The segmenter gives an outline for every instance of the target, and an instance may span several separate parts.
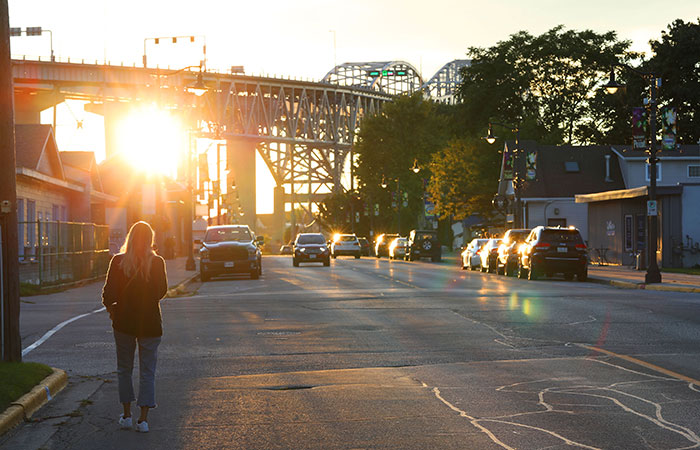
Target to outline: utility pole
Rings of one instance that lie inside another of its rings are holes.
[[[2,250],[0,265],[0,318],[1,341],[0,354],[3,361],[21,361],[21,340],[19,326],[19,275],[17,215],[16,200],[16,164],[15,149],[13,87],[11,64],[8,0],[0,0],[0,231],[0,246]]]

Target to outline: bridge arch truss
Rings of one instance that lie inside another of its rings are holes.
[[[419,90],[423,84],[419,71],[409,63],[402,61],[385,61],[383,62],[358,62],[341,64],[336,66],[323,77],[322,82],[348,87],[369,89],[392,95],[410,94]]]

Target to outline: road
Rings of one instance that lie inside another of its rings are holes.
[[[561,279],[532,281],[461,270],[453,265],[368,258],[334,260],[329,268],[307,265],[293,269],[290,257],[265,256],[262,279],[222,278],[191,286],[191,295],[163,301],[164,337],[160,349],[157,382],[158,407],[149,416],[150,434],[119,430],[114,350],[108,317],[101,311],[69,323],[25,357],[69,370],[69,387],[38,414],[38,421],[24,425],[0,440],[0,447],[59,449],[239,449],[433,449],[676,449],[700,447],[700,311],[699,295],[622,289]],[[81,288],[70,302],[52,303],[46,299],[23,305],[22,332],[25,346],[67,318],[99,309],[99,284]]]

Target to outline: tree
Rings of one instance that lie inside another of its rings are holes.
[[[379,204],[380,213],[374,226],[381,230],[397,230],[400,219],[402,231],[407,230],[416,225],[423,207],[424,180],[430,179],[429,164],[432,155],[441,149],[447,140],[446,118],[437,112],[437,106],[432,102],[423,99],[421,92],[412,95],[398,97],[392,102],[385,105],[379,114],[367,117],[363,120],[355,150],[357,156],[355,172],[357,177],[360,195],[370,205]],[[415,175],[410,169],[415,161],[421,168],[421,172]],[[382,179],[388,187],[382,189]],[[405,198],[408,206],[403,206]]]
[[[649,71],[662,78],[662,85],[659,91],[659,102],[660,106],[668,105],[678,107],[678,135],[680,143],[691,144],[696,143],[700,137],[700,117],[698,113],[700,109],[700,18],[696,23],[683,21],[679,19],[670,24],[667,31],[663,31],[660,40],[650,42],[653,54],[650,60],[643,66],[643,70]]]
[[[466,131],[474,135],[485,128],[489,120],[521,124],[521,136],[551,144],[591,142],[599,137],[601,126],[604,134],[613,126],[609,119],[612,102],[598,88],[609,73],[610,65],[613,61],[627,62],[636,55],[628,50],[630,41],[618,41],[615,32],[599,34],[589,30],[580,31],[566,30],[560,25],[539,36],[522,31],[488,49],[470,47],[471,66],[462,69],[463,80],[459,87],[459,94],[463,102],[462,113]]]
[[[499,175],[501,156],[496,147],[492,146],[477,138],[468,138],[452,139],[444,149],[433,155],[430,167],[432,175],[428,188],[429,193],[434,201],[437,213],[442,217],[452,216],[457,219],[462,219],[474,213],[488,218],[492,213],[491,200],[493,196]]]

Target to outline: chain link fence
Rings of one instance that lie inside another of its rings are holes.
[[[109,226],[90,223],[62,222],[58,221],[18,222],[20,278],[20,283],[33,285],[41,288],[68,284],[105,275],[110,261],[109,240]]]

